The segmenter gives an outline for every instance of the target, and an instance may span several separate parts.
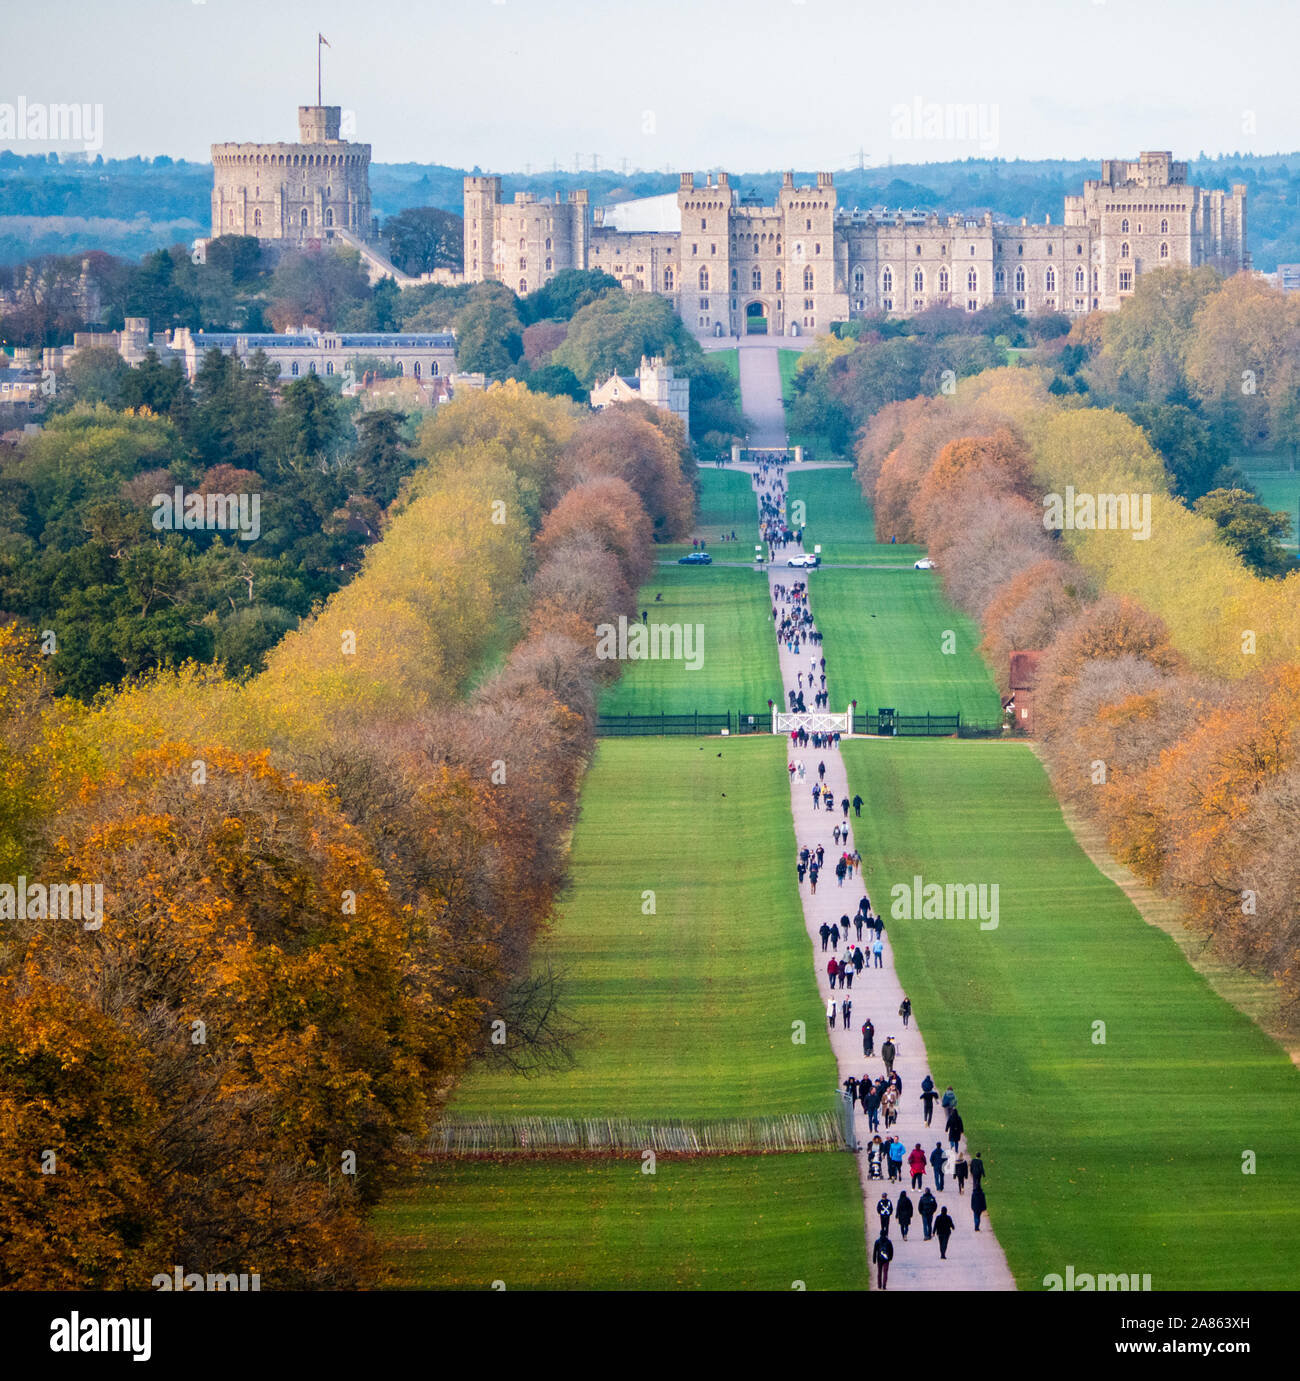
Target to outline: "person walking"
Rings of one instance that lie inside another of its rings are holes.
[[[861,808],[864,803],[863,799],[860,795],[855,793],[852,802],[856,818],[861,816]]]
[[[977,1151],[970,1162],[970,1173],[972,1181],[974,1187],[979,1187],[987,1174],[981,1157],[981,1153]]]
[[[897,1049],[892,1037],[887,1037],[881,1048],[881,1057],[884,1062],[887,1073],[892,1073],[892,1066],[897,1053]]]
[[[820,869],[817,864],[811,864],[808,875],[810,884],[811,894],[815,896],[816,892],[817,882]]]
[[[852,1004],[851,999],[845,999],[841,1005],[841,1009],[842,1029],[846,1030],[849,1029],[851,1016]]]
[[[837,971],[837,963],[836,959],[832,957],[828,962],[827,971],[829,986],[833,989],[835,986]]]
[[[836,1017],[836,1000],[832,997],[828,999],[827,1010],[828,1027],[832,1030],[834,1029]]]
[[[853,921],[856,933],[856,939],[861,943],[864,922],[865,918],[860,911],[855,916]]]
[[[935,1182],[935,1188],[942,1193],[944,1187],[947,1157],[941,1142],[936,1141],[935,1146],[930,1154],[929,1159]]]
[[[832,950],[837,951],[839,942],[841,937],[839,928],[837,924],[831,923],[828,929],[828,933]]]
[[[933,1218],[938,1208],[938,1201],[930,1188],[927,1186],[918,1203],[918,1209],[922,1222],[924,1240],[931,1240],[933,1228]]]
[[[894,1250],[892,1242],[884,1229],[874,1243],[872,1254],[872,1260],[877,1266],[877,1288],[883,1290],[887,1288],[887,1280],[889,1265],[893,1258]]]
[[[906,1240],[911,1221],[914,1214],[914,1206],[905,1188],[900,1192],[895,1213],[895,1218],[898,1223],[901,1237]]]
[[[819,932],[821,939],[821,947],[823,952],[827,951],[831,928],[826,922],[823,922],[819,928]]]
[[[911,1175],[911,1188],[916,1189],[921,1189],[927,1162],[925,1153],[920,1144],[916,1143],[908,1158],[908,1163]]]
[[[971,1206],[974,1218],[974,1228],[976,1232],[980,1231],[980,1223],[981,1217],[987,1210],[987,1204],[985,1194],[980,1184],[975,1182],[972,1189]]]
[[[880,1223],[881,1236],[888,1236],[890,1223],[893,1213],[893,1204],[886,1193],[883,1193],[878,1201],[876,1207]]]
[[[837,964],[837,969],[840,989],[845,988],[848,971],[848,966],[845,960],[841,958]]]
[[[957,1101],[955,1093],[951,1085],[946,1088],[941,1100],[941,1104],[946,1116],[956,1109]]]
[[[902,1180],[905,1149],[902,1139],[897,1136],[890,1147],[889,1153],[893,1172],[893,1177]]]
[[[899,1009],[899,1014],[902,1018],[905,1029],[908,1025],[912,1009],[909,997],[904,996]]]
[[[955,1224],[945,1205],[941,1210],[934,1223],[934,1234],[939,1243],[941,1259],[946,1259],[946,1253],[950,1239],[955,1229]]]
[[[954,1164],[953,1172],[958,1186],[959,1195],[964,1194],[964,1188],[969,1172],[969,1166],[963,1154],[959,1153]]]
[[[850,809],[850,799],[846,796],[841,799],[842,814],[845,819],[847,819],[849,809]]]
[[[865,956],[863,952],[860,948],[855,946],[853,953],[853,965],[856,972],[860,974],[865,966]]]
[[[920,1098],[923,1103],[924,1124],[928,1129],[931,1125],[934,1104],[938,1096],[932,1085],[928,1090],[923,1085]]]
[[[814,783],[811,790],[814,809],[815,811],[819,806],[821,791],[821,787],[819,783]]]
[[[881,1100],[881,1091],[871,1084],[866,1094],[862,1099],[863,1108],[868,1118],[868,1130],[872,1132],[879,1132],[879,1112]]]
[[[868,1057],[872,1056],[874,1044],[874,1025],[869,1019],[862,1025],[863,1049],[863,1054]]]
[[[959,1113],[954,1109],[949,1115],[946,1126],[946,1131],[950,1145],[954,1153],[958,1152],[960,1139],[964,1129],[964,1122]]]
[[[823,759],[823,761],[819,762],[818,771],[819,780],[824,781],[826,773],[826,766]]]
[[[873,943],[872,948],[872,952],[874,959],[874,967],[878,969],[883,968],[883,944],[878,937]],[[813,886],[815,892],[815,878]]]

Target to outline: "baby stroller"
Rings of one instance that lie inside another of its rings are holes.
[[[874,1144],[868,1147],[868,1180],[879,1180],[883,1178],[883,1145]]]

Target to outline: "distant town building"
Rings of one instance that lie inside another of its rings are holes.
[[[1284,292],[1300,292],[1300,264],[1279,264],[1274,275],[1275,285]]]
[[[1039,661],[1042,655],[1040,651],[1014,651],[1010,657],[1009,681],[1010,695],[1003,702],[1004,713],[1013,727],[1031,736],[1035,732],[1034,695]]]
[[[878,313],[903,316],[941,305],[972,312],[1002,302],[1023,313],[1058,312],[1073,315],[1119,308],[1143,273],[1159,267],[1213,265],[1230,274],[1249,268],[1245,185],[1227,191],[1197,188],[1187,182],[1187,165],[1160,151],[1142,153],[1137,161],[1107,160],[1079,195],[1068,196],[1060,224],[996,221],[994,217],[840,208],[831,173],[818,173],[813,186],[797,186],[788,172],[772,206],[737,194],[726,173],[708,174],[702,187],[689,172],[681,175],[674,217],[660,197],[640,216],[635,202],[593,216],[585,190],[547,202],[522,192],[503,204],[500,177],[467,176],[464,186],[464,264],[466,281],[499,280],[521,295],[538,289],[564,268],[602,269],[630,290],[668,297],[688,328],[699,336],[825,333],[833,322]]]
[[[395,367],[397,374],[418,380],[452,376],[455,372],[456,340],[452,332],[337,333],[304,328],[297,332],[275,333],[197,332],[181,327],[171,334],[170,351],[182,359],[187,377],[194,378],[205,354],[214,349],[245,359],[260,351],[277,367],[281,378],[290,379],[312,374],[325,376],[346,375],[351,367],[354,376],[364,371],[368,361]]]
[[[658,408],[671,412],[680,419],[689,432],[689,379],[675,377],[673,368],[660,357],[647,358],[643,355],[636,376],[625,376],[614,374],[591,390],[590,401],[592,409],[599,410],[612,403],[640,400]]]

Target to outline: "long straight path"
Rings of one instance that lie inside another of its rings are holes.
[[[856,875],[839,886],[834,865],[842,851],[852,850],[853,810],[848,812],[849,841],[836,845],[832,830],[846,821],[841,803],[853,797],[839,751],[790,748],[790,761],[804,764],[804,775],[788,774],[797,848],[824,846],[826,862],[814,893],[807,877],[801,885],[802,911],[823,1004],[834,997],[838,1014],[829,1035],[841,1082],[868,1074],[874,1080],[886,1072],[879,1052],[887,1036],[892,1036],[898,1051],[893,1066],[902,1082],[898,1121],[887,1133],[881,1120],[881,1139],[890,1133],[901,1138],[909,1153],[918,1143],[928,1156],[922,1188],[913,1190],[907,1168],[898,1182],[870,1179],[866,1148],[872,1137],[860,1103],[854,1107],[854,1128],[859,1146],[859,1174],[864,1198],[868,1258],[880,1227],[875,1205],[884,1193],[896,1207],[900,1191],[906,1189],[915,1206],[927,1185],[957,1225],[945,1259],[941,1259],[937,1240],[925,1240],[918,1212],[904,1241],[895,1220],[889,1230],[895,1249],[887,1288],[927,1290],[997,1290],[1017,1288],[987,1212],[974,1232],[970,1182],[961,1195],[951,1174],[940,1191],[928,1158],[937,1141],[947,1147],[944,1112],[936,1101],[932,1127],[926,1127],[920,1095],[922,1079],[930,1073],[940,1093],[947,1086],[941,1071],[932,1071],[916,1013],[905,1028],[898,1011],[905,995],[894,965],[888,928],[879,969],[871,958],[851,989],[830,988],[820,934],[821,923],[842,925],[841,917],[855,915],[861,897],[872,893],[872,880]],[[770,350],[772,368],[746,368],[746,359],[761,354],[753,349],[741,351],[742,402],[753,429],[759,418],[770,439],[760,444],[784,446],[784,424],[776,437],[771,403],[782,406],[775,350]],[[811,672],[817,690],[824,656],[830,707],[834,707],[834,649],[800,639],[798,654],[779,639],[779,657],[786,704],[790,690],[807,689]],[[768,568],[773,607],[783,615],[792,605],[780,593],[802,580],[815,587],[815,573],[780,566]],[[837,803],[833,811],[813,807],[812,787],[824,762],[825,784]],[[873,1056],[864,1056],[861,1027],[869,1017],[875,1028]],[[772,480],[755,475],[756,503],[771,489]],[[849,1026],[843,1024],[839,1005],[847,998],[852,1002]],[[872,896],[873,911],[881,912],[884,894]],[[809,589],[809,606],[815,621],[814,589]],[[868,932],[863,931],[862,948],[869,953]],[[991,1186],[996,1186],[997,1168],[992,1166]],[[860,783],[869,797],[870,782]]]

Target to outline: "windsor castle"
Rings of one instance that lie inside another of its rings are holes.
[[[1249,268],[1245,185],[1226,192],[1189,185],[1186,165],[1162,151],[1142,153],[1137,161],[1107,160],[1078,195],[1067,196],[1059,224],[998,221],[988,211],[978,217],[840,207],[831,173],[817,173],[814,185],[797,185],[788,172],[772,206],[731,186],[728,174],[682,175],[676,195],[594,209],[585,189],[547,200],[522,191],[505,203],[497,176],[466,176],[464,183],[464,281],[498,280],[525,296],[565,269],[603,269],[631,292],[654,292],[670,300],[686,325],[699,336],[822,334],[835,322],[876,313],[907,315],[940,305],[972,312],[1000,302],[1023,314],[1052,311],[1073,315],[1119,308],[1142,272],[1161,267],[1212,265],[1229,274]],[[376,273],[385,265],[370,212],[369,145],[342,140],[340,107],[300,107],[300,143],[213,145],[212,234],[253,234],[268,244],[302,246],[337,240],[358,247]]]

